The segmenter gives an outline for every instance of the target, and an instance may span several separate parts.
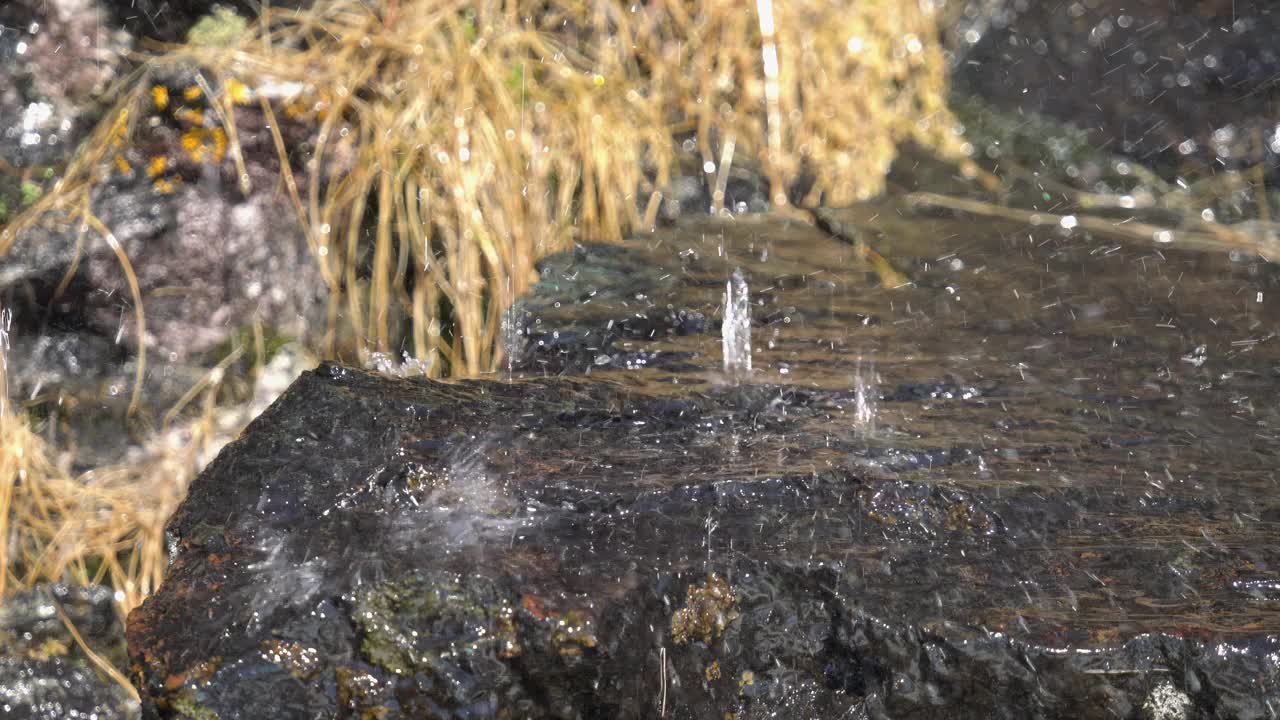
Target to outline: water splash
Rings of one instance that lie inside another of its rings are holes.
[[[515,375],[515,370],[527,348],[527,344],[522,324],[513,305],[508,310],[504,311],[500,323],[499,334],[499,340],[502,352],[503,381],[511,381]]]
[[[516,304],[513,290],[509,278],[504,292],[506,309],[502,314],[499,330],[499,340],[502,352],[503,380],[510,382],[515,376],[515,370],[527,349],[527,342],[524,326]]]
[[[725,372],[737,376],[748,374],[752,371],[752,358],[750,328],[751,324],[749,290],[740,268],[734,271],[726,284],[722,330],[723,363]]]
[[[865,376],[863,371],[862,360],[858,359],[854,380],[855,395],[854,400],[854,428],[858,435],[865,438],[873,435],[875,431],[876,405],[875,378],[874,364],[871,364]]]

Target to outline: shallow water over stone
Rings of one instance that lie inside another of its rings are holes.
[[[888,202],[832,217],[849,237],[870,239],[913,283],[883,288],[857,248],[803,224],[760,218],[682,224],[617,246],[589,245],[545,261],[540,284],[513,312],[511,379],[446,383],[390,379],[331,365],[306,375],[208,468],[171,524],[177,554],[165,587],[130,618],[130,644],[158,709],[205,707],[225,718],[253,716],[268,697],[283,717],[372,713],[379,717],[1114,717],[1262,717],[1280,707],[1280,502],[1277,498],[1277,270],[1252,256],[1160,246],[1125,245],[1075,232],[915,216]],[[738,267],[750,292],[752,375],[726,376],[721,360],[725,281]]]

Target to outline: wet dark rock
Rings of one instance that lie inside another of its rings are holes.
[[[143,384],[143,416],[156,420],[186,393],[252,324],[260,321],[270,337],[305,337],[306,328],[319,326],[314,317],[327,290],[292,210],[281,210],[279,198],[264,192],[245,197],[223,184],[195,183],[163,196],[148,184],[120,181],[105,186],[95,195],[95,210],[129,258],[143,297],[146,326],[146,373]],[[128,278],[115,252],[96,233],[86,233],[78,261],[76,230],[40,227],[20,235],[10,254],[0,261],[0,304],[13,312],[8,388],[17,397],[43,399],[50,414],[60,415],[64,406],[76,409],[62,418],[60,431],[76,446],[79,468],[121,461],[133,442],[124,419],[134,388],[140,340]],[[61,294],[57,292],[71,267],[76,269]],[[259,180],[267,182],[266,172],[257,167]]]
[[[1280,140],[1276,135],[1275,90],[1280,58],[1274,39],[1280,30],[1280,8],[1265,0],[1178,0],[1106,0],[1099,2],[1006,2],[973,16],[988,19],[989,30],[965,29],[976,42],[955,69],[956,86],[1027,122],[1030,114],[1040,113],[1072,124],[1086,133],[1090,143],[1155,166],[1167,177],[1248,167],[1262,159],[1273,173]],[[1070,137],[1044,137],[1054,152],[1042,153],[1051,165],[1078,164],[1079,158],[1064,157],[1064,151],[1076,144]]]
[[[0,216],[0,226],[6,222],[5,215],[18,211],[22,200],[21,185],[23,181],[41,185],[44,177],[12,174],[14,170],[50,165],[68,156],[98,116],[98,98],[126,69],[125,55],[132,49],[133,38],[111,21],[103,4],[94,0],[13,0],[0,5],[0,62],[6,71],[0,75],[0,156],[6,170],[0,173],[0,198],[8,207]]]
[[[160,717],[252,717],[268,702],[278,717],[535,717],[1176,718],[1263,718],[1280,703],[1280,564],[1273,476],[1280,449],[1275,394],[1277,269],[1252,257],[1174,247],[1114,246],[1083,234],[1027,240],[1028,228],[908,217],[884,204],[842,213],[906,267],[923,268],[948,237],[947,284],[885,288],[868,281],[854,248],[800,224],[749,219],[684,224],[623,246],[584,246],[546,262],[539,287],[512,312],[516,340],[558,339],[521,357],[500,379],[446,383],[386,377],[330,364],[304,375],[199,477],[170,525],[174,559],[164,586],[130,617],[128,636],[142,691]],[[740,267],[752,294],[754,373],[736,380],[721,372],[719,321],[727,277]],[[683,359],[637,367],[594,362],[599,352]]]
[[[515,368],[555,374],[570,370],[587,371],[594,367],[635,368],[680,362],[688,358],[687,353],[634,350],[634,343],[704,333],[713,326],[702,311],[670,304],[656,304],[651,294],[667,292],[679,282],[677,276],[650,265],[643,251],[635,247],[590,245],[547,258],[538,265],[540,279],[530,296],[520,301],[511,312],[510,320],[515,337],[511,352]],[[574,308],[572,322],[545,326],[541,315]],[[699,266],[699,258],[691,254],[681,256],[681,267],[691,269]],[[628,309],[625,313],[617,312],[620,307]]]
[[[236,118],[245,171],[242,177],[209,129],[191,126],[190,117],[204,112],[201,99],[181,99],[183,87],[196,87],[188,71],[177,69],[149,79],[160,87],[172,88],[172,100],[165,107],[147,106],[138,132],[113,160],[108,176],[92,193],[91,208],[126,255],[143,299],[147,334],[140,336],[126,267],[98,231],[52,214],[21,234],[0,263],[0,303],[13,312],[13,348],[20,362],[10,364],[10,390],[23,397],[68,395],[105,411],[94,416],[108,417],[127,402],[141,345],[147,352],[146,400],[163,409],[174,401],[254,323],[261,323],[269,337],[305,339],[305,330],[323,325],[316,317],[328,292],[294,211],[284,194],[278,192],[279,162],[261,110],[243,106]],[[283,123],[280,130],[293,141],[306,134],[305,121]],[[129,443],[122,435],[105,443],[122,453]],[[106,426],[122,429],[120,422],[109,420]]]
[[[664,203],[662,209],[664,220],[674,220],[683,216],[706,215],[713,207],[713,191],[711,180],[713,176],[705,174],[701,176],[681,176],[673,179],[669,196]],[[724,211],[734,214],[766,212],[769,208],[767,181],[758,173],[734,167],[725,185],[725,195],[722,205]],[[802,187],[789,193],[799,199],[808,188]]]
[[[125,667],[125,645],[123,629],[114,607],[112,590],[100,586],[72,587],[61,585],[42,585],[7,596],[0,610],[0,718],[55,720],[99,718],[103,720],[141,718],[141,707],[126,689],[95,666],[66,626],[63,617],[74,627],[84,642],[98,657],[120,669]]]

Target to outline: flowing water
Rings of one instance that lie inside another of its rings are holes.
[[[597,346],[590,377],[698,417],[684,433],[669,431],[673,418],[646,418],[643,402],[619,410],[636,422],[623,444],[592,448],[588,433],[566,461],[583,486],[641,494],[678,486],[764,487],[770,482],[816,483],[834,475],[848,485],[835,504],[764,512],[750,503],[721,517],[709,544],[723,552],[803,554],[861,579],[860,594],[888,615],[970,622],[1040,637],[1106,637],[1191,626],[1226,634],[1280,629],[1280,502],[1274,494],[1280,439],[1280,345],[1276,338],[1280,287],[1275,267],[1244,253],[1150,244],[1126,245],[1084,233],[967,219],[905,218],[898,208],[883,206],[850,211],[843,218],[854,232],[871,240],[914,280],[909,287],[885,288],[849,245],[795,223],[744,220],[663,233],[625,250],[605,249],[545,274],[541,297],[526,303],[535,328],[556,329],[563,344],[529,360],[527,372],[571,370],[576,346]],[[720,388],[708,333],[695,331],[694,315],[710,325],[723,300],[723,370],[755,367],[740,389]],[[651,289],[610,288],[609,267],[643,268]],[[569,303],[586,284],[591,304]]]

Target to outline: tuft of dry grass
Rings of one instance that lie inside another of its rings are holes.
[[[191,394],[204,404],[193,421],[168,423],[137,453],[139,462],[95,469],[75,477],[70,471],[70,458],[48,445],[8,395],[7,339],[9,314],[0,311],[0,595],[43,582],[102,583],[115,589],[118,609],[125,615],[159,585],[168,563],[163,528],[198,469],[221,437],[214,423],[214,402],[223,369],[217,367]]]
[[[716,187],[722,195],[727,169],[737,153],[751,166],[764,171],[772,184],[771,199],[777,207],[788,203],[787,191],[803,179],[813,183],[800,203],[841,206],[879,194],[898,144],[909,139],[971,169],[960,127],[944,103],[948,85],[935,16],[923,3],[882,0],[852,4],[814,0],[756,0],[754,14],[743,3],[724,0],[689,2],[662,0],[649,4],[615,32],[622,40],[600,46],[612,63],[640,62],[649,92],[675,124],[694,131],[704,167],[716,167]],[[622,49],[633,44],[641,48],[632,61]]]

